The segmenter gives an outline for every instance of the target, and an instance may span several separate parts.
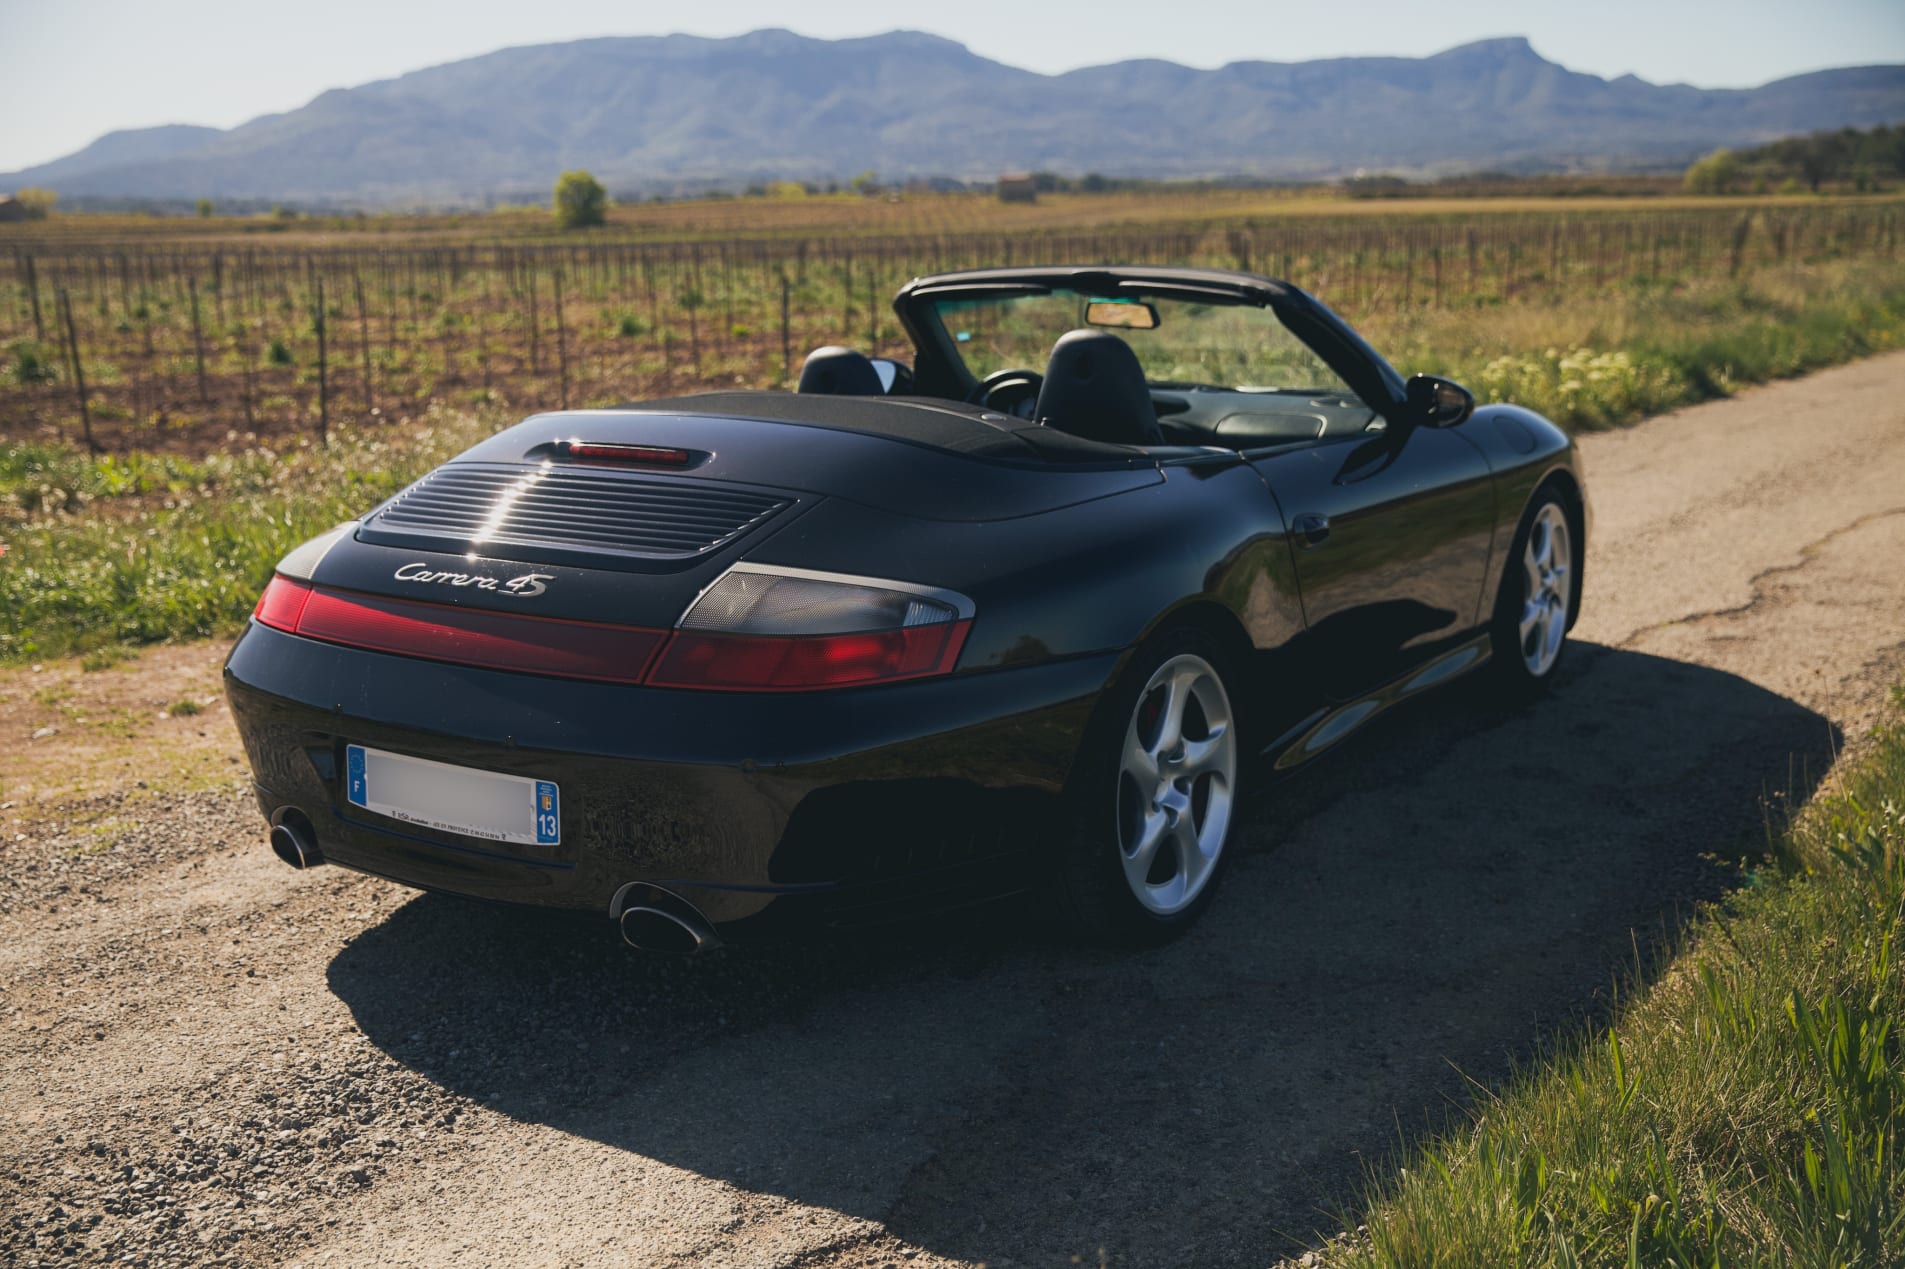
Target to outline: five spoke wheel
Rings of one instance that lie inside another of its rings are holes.
[[[1546,675],[1558,658],[1567,631],[1572,582],[1572,551],[1567,520],[1561,507],[1551,500],[1538,508],[1529,524],[1521,560],[1525,575],[1524,599],[1519,621],[1519,648],[1528,675],[1537,678]]]
[[[1170,657],[1153,672],[1138,698],[1125,731],[1117,790],[1118,845],[1126,883],[1141,907],[1159,916],[1171,916],[1192,905],[1213,874],[1227,838],[1236,784],[1238,751],[1230,701],[1220,676],[1206,659],[1187,652]]]

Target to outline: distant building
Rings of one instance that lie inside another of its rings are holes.
[[[997,181],[997,196],[1001,202],[1016,203],[1035,203],[1037,199],[1037,189],[1034,177],[1029,173],[1002,174]]]
[[[25,221],[30,218],[25,204],[11,194],[0,194],[0,223]]]

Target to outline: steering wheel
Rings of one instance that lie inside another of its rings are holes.
[[[1044,382],[1043,375],[1027,369],[1007,368],[995,372],[982,379],[968,397],[970,403],[1028,420],[1033,419],[1037,398]]]

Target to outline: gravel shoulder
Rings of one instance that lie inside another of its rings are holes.
[[[1596,519],[1577,641],[1549,700],[1508,712],[1461,688],[1406,709],[1250,808],[1227,889],[1198,931],[1170,948],[1136,957],[1064,947],[1012,910],[898,932],[674,963],[632,956],[601,926],[423,896],[334,868],[294,875],[267,853],[217,692],[218,647],[166,648],[91,674],[67,663],[0,672],[0,1261],[136,1263],[801,1265],[1260,1265],[1329,1233],[1360,1178],[1572,1021],[1598,1014],[1625,965],[1735,874],[1726,860],[1758,841],[1766,808],[1805,794],[1872,724],[1905,660],[1905,354],[1891,354],[1586,440]]]

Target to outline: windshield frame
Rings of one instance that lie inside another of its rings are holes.
[[[1354,389],[1304,341],[1279,320],[1270,304],[1227,296],[1162,294],[1157,289],[1109,297],[1070,287],[1053,287],[1015,294],[933,295],[922,307],[974,383],[1021,369],[1042,372],[1051,347],[1067,332],[1101,326],[1125,342],[1136,356],[1149,386],[1164,391],[1205,390],[1242,393],[1322,395],[1354,394]],[[1153,327],[1126,327],[1090,322],[1086,309],[1102,305],[1142,306],[1160,318]],[[1229,367],[1233,356],[1248,367]],[[1245,382],[1222,381],[1240,375]]]
[[[1287,330],[1314,352],[1372,409],[1396,424],[1407,420],[1406,389],[1402,376],[1346,323],[1319,300],[1287,282],[1242,272],[1149,266],[1114,267],[1034,267],[979,270],[920,277],[904,285],[894,299],[894,309],[915,347],[918,394],[967,401],[978,385],[937,316],[933,301],[961,297],[977,299],[1067,291],[1093,292],[1100,297],[1156,298],[1251,304],[1268,308]]]

